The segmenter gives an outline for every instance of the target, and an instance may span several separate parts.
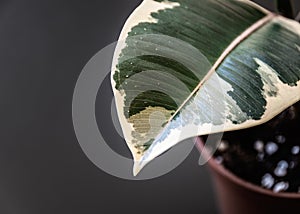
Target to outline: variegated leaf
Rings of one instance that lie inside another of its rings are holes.
[[[117,105],[118,114],[126,141],[135,159],[134,174],[136,174],[150,161],[184,139],[194,136],[246,128],[266,122],[300,99],[300,27],[299,23],[274,14],[247,0],[174,0],[170,1],[156,0],[146,0],[134,11],[127,21],[122,31],[116,51],[112,68],[112,83]]]

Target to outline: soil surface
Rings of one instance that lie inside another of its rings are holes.
[[[214,155],[214,160],[228,169],[241,178],[275,192],[300,192],[300,102],[298,102],[268,122],[262,125],[242,130],[225,133],[216,153]]]

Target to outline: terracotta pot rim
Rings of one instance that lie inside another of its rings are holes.
[[[210,158],[208,161],[209,166],[215,171],[219,174],[223,176],[228,179],[234,183],[247,189],[251,191],[266,195],[268,195],[272,197],[283,198],[289,198],[300,199],[300,193],[276,193],[270,190],[266,189],[265,189],[259,186],[246,181],[240,178],[231,172],[221,165],[216,163],[213,159],[214,158]],[[204,149],[204,145],[203,141],[201,137],[196,137],[196,145],[199,150],[205,155],[203,156],[208,156],[207,152],[208,151]]]

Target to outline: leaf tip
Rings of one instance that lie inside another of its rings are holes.
[[[133,176],[137,176],[140,172],[142,169],[142,168],[138,162],[135,162],[133,168]]]

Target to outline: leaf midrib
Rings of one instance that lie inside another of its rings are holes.
[[[223,52],[217,60],[212,67],[196,87],[191,93],[183,102],[178,108],[175,113],[171,116],[167,123],[167,124],[171,122],[178,114],[184,107],[189,101],[199,90],[217,69],[231,52],[242,42],[249,37],[255,32],[270,22],[277,16],[279,16],[280,15],[276,14],[269,12],[265,17],[259,20],[252,25],[244,31],[237,37],[233,41]]]

